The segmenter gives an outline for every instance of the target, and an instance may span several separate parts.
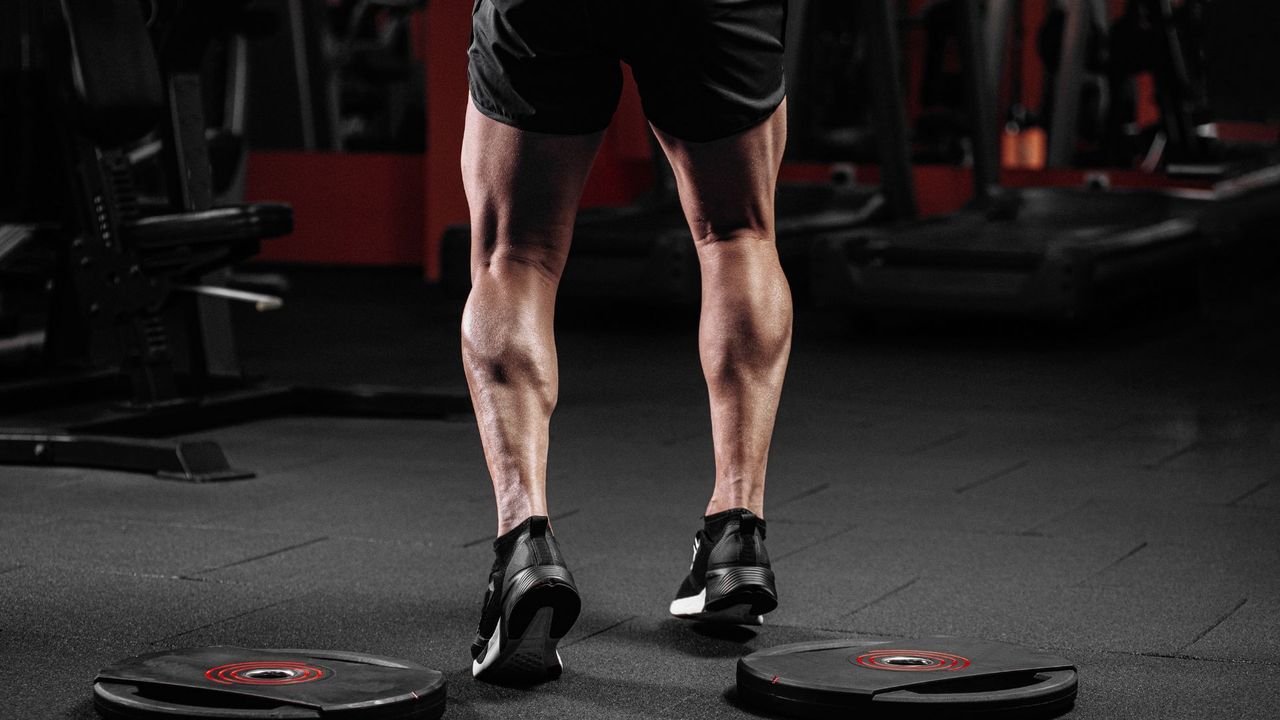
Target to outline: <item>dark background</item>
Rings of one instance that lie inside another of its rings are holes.
[[[556,318],[562,392],[552,426],[548,495],[555,529],[582,592],[584,615],[561,646],[565,677],[534,689],[498,688],[471,680],[469,653],[491,557],[492,495],[473,418],[464,413],[434,420],[277,418],[177,435],[170,440],[213,438],[253,479],[203,485],[84,468],[0,467],[0,718],[90,718],[93,674],[120,657],[167,648],[218,644],[340,649],[403,657],[444,671],[449,683],[449,718],[750,718],[731,693],[736,658],[758,649],[802,640],[960,635],[1022,644],[1068,657],[1080,667],[1080,697],[1070,718],[1274,718],[1280,709],[1280,303],[1273,223],[1250,225],[1248,249],[1179,275],[1132,282],[1142,299],[1073,321],[932,310],[855,312],[815,302],[797,274],[795,339],[770,461],[767,520],[782,604],[762,628],[715,632],[674,621],[665,610],[683,574],[713,477],[706,393],[697,358],[697,304],[564,295]],[[400,91],[402,124],[384,134],[345,132],[341,112],[301,131],[302,85],[290,70],[297,46],[279,21],[254,38],[246,198],[292,202],[297,230],[233,269],[231,279],[284,296],[281,310],[231,305],[232,336],[247,376],[282,384],[370,384],[463,389],[458,331],[464,294],[442,276],[443,231],[466,217],[457,172],[469,2],[436,0],[407,19],[396,55],[416,70],[348,81],[358,110]],[[616,208],[643,196],[655,183],[647,132],[630,89],[605,144],[584,204]],[[1214,86],[1225,127],[1275,141],[1273,81],[1242,47],[1271,40],[1245,36],[1217,52],[1234,84]],[[1082,159],[1063,169],[1004,166],[1006,184],[1078,186],[1103,175],[1113,187],[1207,188],[1212,182]],[[851,150],[828,153],[799,135],[783,178],[822,183],[850,168],[865,187],[879,176],[875,158]],[[963,206],[971,194],[971,168],[935,159],[913,167],[922,214],[940,217]],[[313,98],[326,91],[325,30],[342,4],[313,2],[299,20]],[[924,28],[903,23],[908,115],[914,128],[923,112]],[[1023,49],[1023,102],[1039,109],[1045,76],[1031,33]],[[4,166],[41,155],[9,131],[41,124],[7,107]],[[0,312],[40,295],[6,273]],[[4,384],[40,379],[48,368],[5,361]],[[1157,114],[1147,76],[1135,112],[1144,123]],[[1023,23],[1038,31],[1049,4],[1027,0]],[[0,192],[17,197],[29,178],[9,173]],[[4,427],[27,429],[25,416],[0,406]],[[1014,78],[1003,77],[1001,107],[1013,96]],[[862,121],[866,102],[841,106]],[[901,3],[913,18],[928,4]],[[0,61],[18,51],[0,44]]]

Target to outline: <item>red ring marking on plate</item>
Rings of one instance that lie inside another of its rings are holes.
[[[953,654],[935,651],[884,649],[872,651],[850,658],[854,664],[872,669],[904,672],[958,671],[968,667],[971,662],[966,658]],[[934,661],[933,665],[895,665],[883,662],[884,658],[902,656],[916,657]]]
[[[332,671],[324,667],[293,661],[248,661],[217,666],[209,669],[205,672],[205,677],[212,682],[227,685],[235,684],[254,685],[288,685],[315,681],[331,675]],[[245,675],[255,669],[278,669],[296,672],[296,676],[281,678],[256,678]]]

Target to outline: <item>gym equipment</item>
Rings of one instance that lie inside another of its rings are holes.
[[[924,35],[918,98],[920,106],[911,134],[912,156],[917,163],[962,164],[969,151],[966,146],[968,124],[961,79],[950,58],[959,42],[956,18],[959,8],[958,0],[933,0],[921,9],[916,23]]]
[[[1244,237],[1243,225],[1262,225],[1280,219],[1280,172],[1269,166],[1222,182],[1207,191],[1123,190],[1048,187],[1014,191],[999,186],[998,153],[994,73],[985,51],[1003,48],[1004,28],[985,23],[978,0],[957,0],[973,160],[973,198],[965,209],[950,216],[901,222],[829,235],[814,241],[811,283],[816,303],[862,310],[910,309],[931,312],[964,312],[1028,316],[1077,321],[1172,286],[1196,288],[1200,269]],[[1078,96],[1078,77],[1084,66],[1085,23],[1093,0],[1073,0],[1068,6],[1065,37],[1057,72],[1060,97],[1054,106],[1056,140],[1051,136],[1050,165],[1069,155],[1063,129],[1075,127],[1071,98]],[[907,165],[909,148],[903,142],[896,145],[899,164]],[[914,195],[909,174],[901,194]],[[888,46],[898,46],[890,24]]]
[[[1038,47],[1045,71],[1045,87],[1053,89],[1045,94],[1041,113],[1048,125],[1047,166],[1060,168],[1073,167],[1080,156],[1080,140],[1096,146],[1102,142],[1112,91],[1106,71],[1109,59],[1107,53],[1107,9],[1104,0],[1074,0],[1069,3],[1055,3],[1038,35]],[[991,62],[987,81],[994,89],[999,83],[999,63]],[[993,56],[1002,48],[1004,24],[993,40]]]
[[[249,126],[251,145],[257,149],[345,152],[423,152],[425,139],[424,66],[415,53],[411,37],[415,16],[425,8],[427,0],[255,0],[254,7],[273,18],[278,30],[272,37],[249,41],[245,55],[257,71],[247,78],[250,112]]]
[[[413,52],[411,27],[415,15],[425,8],[427,0],[344,0],[339,3],[328,3],[328,12],[333,36],[329,43],[334,72],[338,105],[339,148],[344,151],[424,152],[425,142],[425,68]]]
[[[1089,164],[1161,170],[1171,176],[1216,181],[1277,161],[1275,128],[1263,142],[1238,142],[1245,138],[1219,137],[1218,123],[1240,121],[1272,125],[1280,119],[1280,96],[1263,70],[1279,59],[1260,28],[1273,27],[1280,17],[1270,4],[1243,13],[1237,4],[1197,0],[1128,0],[1114,22],[1104,4],[1091,0],[1066,11],[1056,10],[1040,34],[1042,54],[1048,74],[1046,85],[1056,90],[1046,95],[1046,115],[1051,114],[1051,165]],[[1158,118],[1145,126],[1139,120],[1138,76],[1150,77]],[[1053,75],[1065,48],[1076,48],[1068,74]],[[1059,115],[1053,105],[1061,98],[1067,103]],[[1079,122],[1068,123],[1074,112]]]
[[[129,658],[102,669],[94,681],[94,706],[101,715],[112,720],[206,718],[350,718],[354,720],[430,720],[443,715],[446,701],[445,680],[441,673],[407,661],[342,651],[250,649],[226,646],[163,651]]]
[[[435,418],[469,411],[469,401],[462,391],[278,387],[244,376],[236,353],[228,300],[248,300],[263,308],[278,305],[278,299],[225,286],[228,266],[255,255],[262,241],[292,231],[292,209],[273,203],[214,205],[214,186],[203,111],[202,68],[213,36],[232,26],[245,3],[220,0],[156,0],[145,20],[137,0],[67,0],[61,3],[21,0],[18,27],[0,27],[0,34],[17,33],[43,65],[25,69],[34,105],[45,108],[61,176],[47,191],[59,200],[51,213],[24,212],[12,222],[0,216],[0,268],[6,305],[18,295],[15,268],[40,281],[22,299],[47,313],[41,328],[16,334],[10,352],[41,355],[37,374],[0,385],[0,403],[8,429],[0,429],[0,464],[79,466],[154,473],[169,478],[204,481],[251,477],[253,473],[232,468],[216,443],[154,439],[275,415],[292,414]],[[136,183],[138,155],[162,169],[165,197],[145,198]]]
[[[740,659],[737,665],[737,687],[741,701],[750,708],[799,717],[820,718],[866,717],[870,718],[1049,717],[1069,710],[1077,695],[1078,680],[1075,666],[1068,660],[1004,643],[946,637],[928,637],[908,640],[839,640],[797,643],[759,651]]]
[[[820,159],[824,162],[848,162],[877,154],[882,138],[898,138],[905,132],[905,120],[892,115],[897,106],[865,105],[846,92],[841,82],[871,86],[875,95],[901,93],[894,64],[882,62],[888,56],[880,49],[881,35],[866,30],[885,21],[875,15],[881,10],[874,4],[797,0],[789,6],[787,56],[789,159]],[[626,207],[589,209],[578,214],[569,260],[559,287],[560,298],[633,300],[652,305],[693,305],[700,297],[699,267],[695,249],[679,203],[672,171],[655,141],[653,152],[656,184],[651,193]],[[782,264],[797,295],[804,295],[808,279],[809,247],[814,236],[908,214],[915,209],[903,206],[904,198],[895,191],[902,184],[886,181],[880,189],[855,184],[851,175],[817,183],[782,182],[778,188],[776,211],[777,246]],[[458,224],[447,229],[442,239],[443,282],[448,290],[459,294],[470,288],[470,227]],[[910,168],[893,165],[894,157],[881,158],[883,177],[892,178]]]

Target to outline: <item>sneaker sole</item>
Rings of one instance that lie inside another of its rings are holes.
[[[573,625],[580,613],[580,598],[572,586],[555,579],[546,580],[518,595],[518,601],[500,620],[494,634],[490,637],[482,661],[473,661],[472,672],[474,678],[498,683],[521,684],[555,679],[562,673],[562,662],[556,646]]]
[[[776,609],[777,599],[772,571],[767,568],[728,568],[707,572],[704,588],[698,595],[674,600],[669,607],[670,614],[679,618],[700,621],[732,624],[763,625],[763,615]]]

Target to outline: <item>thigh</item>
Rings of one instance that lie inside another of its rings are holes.
[[[775,194],[778,174],[786,142],[786,109],[784,101],[769,117],[746,130],[721,139],[705,142],[690,142],[671,135],[655,125],[654,130],[671,163],[677,182],[681,203],[694,238],[702,246],[723,240],[747,237],[772,240],[774,233]]]
[[[784,47],[787,0],[639,0],[644,21],[635,23],[625,54],[633,69],[649,121],[672,137],[694,142],[717,140],[752,127],[769,118],[785,98]]]
[[[599,38],[599,29],[593,26],[589,5],[601,0],[475,0],[472,23],[472,42],[469,48],[469,85],[473,103],[480,112],[499,122],[528,131],[559,134],[590,134],[604,129],[609,123],[616,108],[622,84],[618,55]]]
[[[603,134],[555,135],[524,131],[493,119],[471,104],[468,108],[462,153],[462,171],[472,227],[472,272],[482,269],[498,256],[538,266],[558,278],[567,254],[575,217],[585,183]]]

